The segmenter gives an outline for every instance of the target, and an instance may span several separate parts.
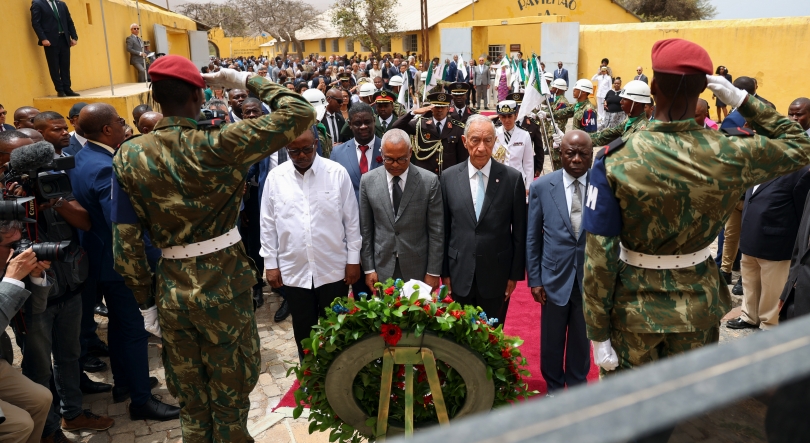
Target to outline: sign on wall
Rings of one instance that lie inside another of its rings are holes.
[[[544,15],[556,15],[560,12],[573,11],[577,9],[577,0],[516,0],[518,6],[521,11],[525,9],[538,9],[542,11],[544,6],[554,5],[558,7],[553,9],[561,9],[560,11],[556,11],[552,14],[551,10],[546,9]]]

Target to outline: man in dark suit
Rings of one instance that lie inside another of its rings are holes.
[[[6,123],[6,120],[8,112],[3,106],[4,105],[0,104],[0,132],[10,131],[15,130],[15,127]]]
[[[116,385],[113,389],[114,402],[120,402],[130,398],[129,412],[132,420],[155,420],[162,421],[178,419],[180,409],[160,401],[151,394],[147,349],[149,333],[145,332],[143,320],[132,292],[124,283],[123,277],[114,270],[112,241],[111,206],[112,164],[115,147],[125,140],[124,129],[125,122],[110,105],[99,103],[85,106],[79,117],[80,126],[86,129],[87,145],[76,155],[76,166],[71,173],[71,182],[76,200],[88,211],[92,228],[82,236],[82,245],[85,249],[98,283],[105,295],[109,311],[109,352]],[[151,247],[148,257],[155,263],[160,256],[160,250]]]
[[[63,149],[63,152],[68,155],[75,156],[86,144],[87,140],[84,136],[84,132],[78,124],[79,115],[81,111],[87,104],[83,102],[80,102],[73,105],[69,111],[68,118],[69,123],[73,126],[74,130],[70,138],[70,143],[68,147]]]
[[[337,88],[333,88],[326,92],[326,111],[322,119],[320,120],[329,133],[332,139],[334,144],[345,143],[348,139],[341,139],[340,132],[346,122],[340,110],[343,100],[342,92]]]
[[[422,280],[433,288],[438,287],[442,268],[443,246],[444,241],[442,196],[438,176],[410,163],[412,148],[409,136],[402,130],[392,129],[383,136],[381,148],[385,166],[366,173],[361,180],[360,201],[360,224],[363,241],[361,252],[361,258],[367,286],[372,289],[376,282],[393,278]]]
[[[130,64],[136,68],[139,83],[146,82],[146,75],[145,58],[146,54],[142,40],[139,35],[140,27],[137,23],[133,23],[130,28],[132,34],[126,38],[126,47],[127,51],[130,55]]]
[[[806,198],[810,189],[810,165],[790,174],[768,181],[747,190],[745,196],[739,249],[742,253],[741,266],[741,274],[743,289],[742,315],[727,322],[728,327],[735,329],[753,328],[770,329],[778,325],[778,311],[779,297],[782,292],[790,271],[791,248],[796,240]]]
[[[61,0],[32,0],[31,10],[32,26],[38,38],[38,44],[44,47],[50,75],[58,96],[62,97],[69,96],[79,96],[71,89],[70,70],[70,47],[77,45],[78,36],[67,5]]]
[[[588,173],[592,157],[592,145],[589,135],[582,131],[576,130],[566,133],[562,140],[561,155],[562,169],[541,177],[532,183],[530,187],[527,239],[527,264],[528,282],[535,300],[543,305],[541,313],[541,372],[548,386],[549,396],[564,388],[584,383],[590,368],[590,345],[586,332],[582,303],[582,292],[585,240],[586,236],[581,227],[583,206],[588,185]]]
[[[643,73],[643,69],[640,65],[637,68],[637,74],[638,75],[634,76],[633,80],[637,80],[641,81],[645,83],[649,83],[648,81],[648,77],[644,74]]]
[[[568,70],[563,68],[563,62],[559,61],[557,67],[558,65],[558,69],[553,72],[553,79],[557,79],[560,78],[564,80],[567,86],[569,83],[568,74]]]
[[[526,200],[525,187],[521,173],[512,168],[491,160],[492,150],[496,141],[494,124],[486,116],[474,115],[468,121],[463,138],[470,159],[445,170],[441,180],[445,225],[445,254],[442,273],[443,282],[447,285],[453,298],[463,304],[480,306],[489,317],[498,319],[500,324],[504,323],[508,301],[518,281],[525,278]]]

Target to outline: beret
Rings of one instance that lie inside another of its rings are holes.
[[[189,60],[181,56],[173,55],[169,55],[158,58],[149,68],[149,74],[153,82],[169,79],[176,79],[184,81],[199,88],[205,88],[205,82],[199,69]]]
[[[709,75],[713,73],[713,64],[706,50],[697,44],[681,39],[668,39],[658,41],[653,45],[652,52],[652,69],[656,72],[670,74],[688,75],[697,74],[705,74]]]

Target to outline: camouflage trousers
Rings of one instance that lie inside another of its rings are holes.
[[[552,170],[554,171],[558,170],[562,168],[561,158],[561,154],[559,149],[554,149],[552,145],[552,147],[549,151],[549,155],[550,154]],[[551,144],[548,145],[551,146]]]
[[[159,322],[162,330],[163,348],[162,355],[168,389],[179,401],[182,436],[185,443],[219,442],[237,443],[254,442],[247,430],[247,422],[250,405],[249,396],[258,381],[260,366],[260,344],[253,309],[252,291],[248,290],[221,304],[205,308],[189,303],[190,309],[159,309]]]
[[[651,363],[658,360],[705,346],[719,341],[719,325],[707,330],[681,333],[638,333],[611,329],[611,345],[618,356],[619,366],[614,371],[606,371],[600,367],[600,376],[612,375],[639,366]]]

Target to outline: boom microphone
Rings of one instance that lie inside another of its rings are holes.
[[[11,169],[20,173],[26,173],[30,171],[35,171],[41,168],[47,167],[53,163],[55,152],[53,145],[45,141],[39,142],[14,149],[10,155],[10,163]]]

